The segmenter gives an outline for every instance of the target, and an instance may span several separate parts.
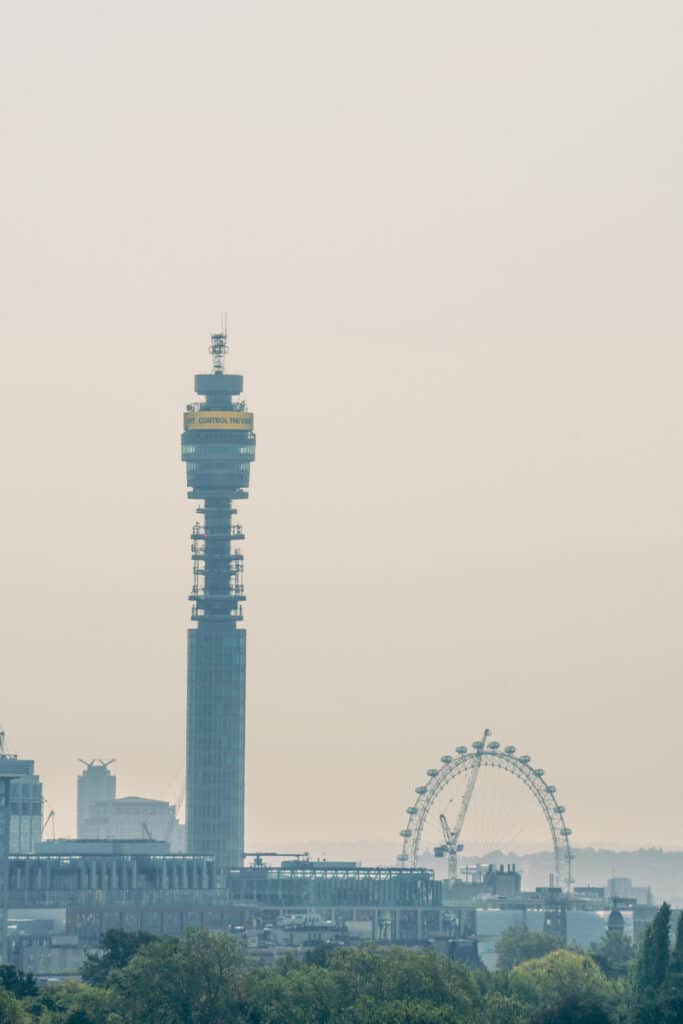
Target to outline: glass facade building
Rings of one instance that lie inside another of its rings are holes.
[[[6,962],[7,942],[7,918],[9,883],[10,821],[11,787],[13,781],[25,774],[27,766],[33,763],[20,761],[2,752],[4,734],[0,734],[0,741],[0,963]]]
[[[13,780],[10,785],[10,818],[9,849],[11,854],[31,854],[41,839],[43,819],[43,797],[41,780],[35,771],[34,762],[29,760],[17,760],[16,765],[21,767],[23,773],[20,778]]]

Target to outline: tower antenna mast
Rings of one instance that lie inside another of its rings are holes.
[[[213,368],[214,373],[220,374],[224,373],[225,357],[228,351],[227,330],[227,314],[223,314],[222,321],[222,328],[220,332],[211,335],[209,350],[212,356]]]

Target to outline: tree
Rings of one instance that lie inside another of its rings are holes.
[[[111,994],[105,987],[96,987],[72,979],[60,983],[49,985],[40,989],[36,997],[26,1000],[24,1004],[32,1018],[44,1024],[120,1024],[121,1018],[116,1015]]]
[[[670,969],[673,974],[683,976],[683,912],[679,912],[676,934],[676,938],[674,948],[671,954]]]
[[[143,931],[129,932],[118,929],[108,930],[102,937],[101,944],[102,954],[91,954],[87,956],[82,969],[82,978],[89,983],[97,985],[106,985],[112,970],[125,967],[142,947],[157,940],[157,936]]]
[[[629,937],[619,934],[607,933],[600,943],[591,947],[591,955],[593,959],[607,977],[611,979],[624,978],[628,975],[630,965],[633,961],[634,953],[633,945]]]
[[[5,990],[0,989],[0,1024],[29,1024],[30,1019],[16,996]]]
[[[540,959],[529,961],[515,967],[510,974],[510,984],[511,994],[530,1007],[545,1014],[547,1022],[553,1019],[549,1014],[558,1013],[561,1007],[570,1005],[569,1000],[583,1000],[588,1006],[604,1009],[607,1013],[615,1000],[615,990],[590,956],[561,948]]]
[[[580,995],[571,995],[562,1000],[554,1007],[541,1013],[534,1017],[534,1024],[611,1024],[612,1018],[607,1009],[598,1001],[586,999]]]
[[[111,973],[110,984],[124,1019],[132,1024],[226,1024],[238,1018],[244,994],[245,965],[241,944],[230,936],[190,930],[182,940],[167,938],[143,945],[124,968]]]
[[[643,938],[635,965],[633,984],[633,997],[631,1011],[632,1024],[661,1024],[664,1018],[663,1003],[665,996],[664,988],[669,976],[670,962],[670,927],[671,911],[668,903],[663,903],[652,922],[648,927]]]
[[[670,926],[671,912],[669,904],[664,902],[658,911],[654,919],[645,932],[636,964],[635,982],[638,991],[645,993],[655,993],[660,990],[666,977],[669,965],[670,949]]]
[[[510,970],[517,965],[526,961],[540,958],[553,951],[562,947],[563,943],[559,937],[551,933],[541,932],[532,932],[525,925],[510,928],[503,932],[496,946],[498,970]]]
[[[670,957],[668,976],[660,999],[661,1019],[661,1024],[680,1024],[683,1019],[683,912],[681,912],[678,919],[675,944]]]
[[[38,988],[34,976],[31,972],[26,973],[18,969],[13,964],[4,964],[0,966],[0,986],[20,999],[37,994]]]
[[[529,1016],[527,1006],[516,998],[498,991],[492,991],[485,996],[485,1005],[484,1019],[492,1024],[528,1024]]]
[[[251,971],[248,977],[244,1006],[247,1020],[256,1024],[408,1024],[470,1024],[482,1021],[483,999],[475,975],[461,964],[431,952],[414,952],[401,949],[380,950],[367,946],[356,948],[330,948],[324,957],[316,954],[306,962],[289,961],[273,970]],[[500,1015],[500,1024],[525,1024],[520,1018]]]

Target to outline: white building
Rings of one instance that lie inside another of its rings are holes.
[[[83,821],[83,834],[78,838],[101,839],[152,839],[168,842],[172,852],[184,852],[185,848],[184,826],[179,823],[174,806],[165,801],[132,796],[96,802],[90,809],[89,816]]]

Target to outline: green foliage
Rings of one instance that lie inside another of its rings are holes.
[[[190,931],[182,941],[166,938],[143,945],[125,968],[111,973],[110,984],[124,1021],[134,1024],[225,1024],[240,1019],[239,1011],[243,1000],[245,967],[241,945],[233,937]]]
[[[665,993],[664,1006],[666,1024],[680,1024],[683,1020],[683,912],[680,912],[678,921],[675,945],[671,955],[669,971]]]
[[[20,998],[37,995],[38,989],[34,976],[30,973],[25,973],[14,966],[10,964],[0,965],[0,987]]]
[[[496,946],[497,960],[497,965],[500,970],[509,970],[526,961],[540,958],[562,947],[563,943],[559,937],[551,933],[539,932],[532,932],[525,926],[511,927],[504,931]]]
[[[108,982],[109,976],[112,970],[125,967],[141,947],[157,940],[156,936],[143,931],[131,932],[112,928],[103,935],[101,945],[103,951],[102,955],[90,955],[86,958],[82,972],[83,979],[91,984],[104,985]]]
[[[613,979],[624,978],[628,976],[630,966],[634,957],[634,949],[631,940],[625,935],[607,933],[602,941],[591,949],[591,955],[596,963],[607,977]]]
[[[565,998],[553,1008],[543,1011],[533,1019],[533,1024],[611,1024],[613,1018],[606,1008],[598,1001],[587,999],[579,995],[573,995]]]
[[[571,1000],[583,1000],[587,1006],[603,1009],[608,1014],[615,999],[615,990],[590,956],[561,948],[540,959],[526,962],[514,968],[510,974],[510,991],[518,999],[546,1015],[544,1019],[548,1021],[552,1020],[552,1013],[557,1013],[561,1007],[570,1005]]]
[[[30,1024],[30,1019],[19,1000],[12,993],[0,988],[0,1024]]]
[[[72,980],[57,984],[52,984],[41,989],[36,997],[26,1000],[24,1004],[33,1019],[37,1020],[42,1024],[119,1024],[121,1018],[115,1013],[113,995],[103,987],[96,987]]]
[[[631,1006],[630,1019],[633,1024],[664,1024],[668,1015],[665,1003],[670,1002],[671,993],[667,991],[670,972],[670,926],[671,912],[668,903],[663,903],[644,935],[635,965],[633,984],[633,998]]]
[[[478,1020],[483,1001],[476,979],[463,965],[431,952],[416,953],[401,949],[378,950],[368,946],[354,949],[331,948],[313,951],[304,962],[288,960],[274,971],[262,970],[249,974],[246,993],[249,1021],[271,1024],[470,1024]]]
[[[670,968],[672,974],[683,976],[683,912],[681,912],[678,919],[675,945],[671,955]]]
[[[656,993],[662,986],[667,974],[669,963],[670,941],[670,925],[671,911],[668,903],[663,903],[652,922],[645,933],[636,964],[636,971],[635,980],[637,989],[643,993]]]
[[[562,948],[517,963],[510,971],[476,971],[433,952],[369,946],[346,948],[327,946],[311,950],[302,960],[287,954],[271,969],[246,963],[242,945],[230,936],[191,931],[181,940],[113,932],[106,935],[104,956],[90,965],[91,984],[73,981],[47,986],[21,1000],[0,988],[0,1024],[163,1024],[619,1024],[683,1024],[683,923],[679,928],[676,945],[670,957],[667,943],[663,976],[661,971],[662,923],[667,915],[661,912],[649,931],[628,981],[621,976],[625,950],[605,940],[592,956]],[[519,957],[519,945],[529,953],[528,933],[517,930],[505,936],[510,950],[504,955]],[[12,984],[25,983],[19,972],[5,974]],[[599,968],[603,954],[609,970]],[[637,988],[646,981],[651,988]]]
[[[484,1012],[484,1020],[493,1024],[527,1024],[529,1017],[528,1007],[516,998],[498,991],[493,991],[485,997]]]

